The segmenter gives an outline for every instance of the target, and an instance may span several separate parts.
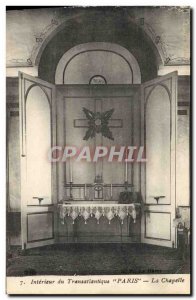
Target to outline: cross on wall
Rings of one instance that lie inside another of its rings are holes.
[[[75,119],[74,122],[74,127],[77,128],[88,128],[86,132],[86,134],[83,139],[86,140],[95,137],[96,134],[100,133],[105,137],[109,139],[114,140],[112,133],[109,128],[122,128],[123,126],[123,120],[121,119],[111,119],[111,117],[115,109],[111,109],[107,111],[103,112],[102,109],[102,102],[100,102],[100,99],[96,99],[95,102],[95,110],[94,112],[89,110],[89,109],[83,107],[83,111],[86,116],[86,119]]]
[[[112,112],[111,110],[111,115],[109,119],[108,118],[107,126],[109,129],[112,128],[123,128],[123,120],[121,119],[112,119],[111,117],[114,110]],[[88,132],[89,126],[89,119],[87,117],[83,119],[74,119],[74,127],[77,128],[86,128]],[[92,113],[94,114],[99,112],[102,113],[103,111],[103,100],[100,98],[96,98],[95,101],[95,107],[93,112]],[[98,176],[102,176],[103,172],[103,160],[98,160],[95,164],[95,177]],[[103,145],[103,136],[102,132],[96,132],[96,130],[95,129],[95,134],[91,137],[90,135],[89,138],[93,138],[94,136],[95,141],[95,145]],[[87,140],[87,136],[86,135],[82,138],[86,140]],[[110,136],[109,140],[113,140],[113,136]],[[96,125],[99,126],[99,119],[97,119],[98,124]],[[83,113],[86,115],[85,112]]]

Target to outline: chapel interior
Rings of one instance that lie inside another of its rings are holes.
[[[190,219],[190,104],[190,10],[186,8],[146,7],[104,7],[75,8],[52,7],[50,8],[23,8],[16,10],[11,8],[7,10],[6,106],[7,158],[7,273],[11,276],[18,276],[39,274],[80,274],[184,273],[189,273]],[[49,162],[46,153],[53,146],[60,146],[61,156],[65,146],[73,146],[79,150],[85,147],[92,150],[103,146],[107,149],[132,146],[136,147],[135,155],[137,159],[139,149],[144,150],[140,155],[143,159],[146,155],[147,161],[121,162],[117,159],[109,163],[106,157],[94,161],[68,159],[64,161]]]

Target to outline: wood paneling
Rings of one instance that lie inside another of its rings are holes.
[[[145,211],[145,223],[146,229],[145,234],[145,238],[155,239],[171,241],[171,215],[170,213],[154,211]]]
[[[145,127],[146,143],[146,155],[147,159],[146,168],[146,204],[156,204],[154,197],[158,195],[165,196],[160,200],[159,204],[170,204],[170,181],[171,152],[171,109],[170,96],[165,88],[161,85],[157,85],[151,93],[149,97],[146,101]]]
[[[138,86],[133,86],[131,87],[126,85],[110,86],[76,86],[77,87],[71,86],[61,86],[60,91],[61,95],[64,95],[64,110],[65,126],[64,130],[65,134],[65,145],[77,146],[79,148],[84,146],[88,146],[94,149],[94,147],[101,144],[108,147],[126,145],[132,146],[134,145],[139,146],[140,133],[139,129],[140,119],[140,103],[138,91]],[[97,134],[95,138],[84,141],[83,138],[85,136],[86,128],[82,127],[74,127],[74,120],[86,118],[82,110],[83,106],[84,107],[94,112],[96,108],[96,101],[100,100],[102,112],[114,108],[112,119],[122,120],[123,128],[111,128],[114,136],[114,142],[100,135],[102,134]],[[105,159],[101,170],[103,177],[105,183],[123,183],[125,179],[124,171],[125,167],[123,161],[122,163],[114,162],[109,164]],[[94,181],[96,168],[95,163],[89,163],[85,162],[73,163],[74,183],[91,183]],[[137,190],[139,187],[139,167],[137,162],[133,164],[129,163],[128,168],[129,183],[134,183]],[[66,177],[68,183],[69,181],[69,163],[67,163],[66,170]],[[62,176],[58,181],[63,182]],[[63,101],[61,96],[58,102]],[[137,171],[134,177],[134,169]],[[82,197],[79,195],[74,195],[77,197]]]
[[[176,175],[176,187],[177,185],[176,192],[177,196],[176,198],[177,202],[177,206],[181,205],[185,206],[190,204],[190,111],[191,107],[190,96],[190,76],[178,76],[178,106],[177,129],[177,148],[176,159],[177,163],[176,170],[177,174]]]
[[[27,242],[29,243],[47,240],[55,238],[54,237],[54,219],[53,212],[37,212],[33,213],[28,213],[27,216]]]
[[[6,125],[6,132],[7,164],[7,206],[9,212],[20,212],[21,208],[20,189],[20,155],[19,132],[19,115],[18,82],[18,78],[6,78],[6,118],[7,116]]]

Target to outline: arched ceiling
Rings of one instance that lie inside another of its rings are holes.
[[[112,42],[120,45],[126,48],[134,55],[138,62],[142,71],[142,81],[148,80],[157,74],[157,68],[161,65],[169,66],[188,65],[190,62],[189,34],[190,20],[190,12],[189,8],[163,7],[141,7],[113,8],[109,7],[87,8],[51,8],[16,10],[7,11],[7,67],[17,67],[34,66],[39,65],[39,75],[50,82],[54,82],[54,77],[55,67],[62,55],[68,50],[77,44],[89,42]]]
[[[94,42],[108,42],[118,44],[122,46],[132,53],[132,54],[137,60],[140,67],[142,80],[143,81],[156,77],[158,61],[159,56],[156,48],[152,42],[141,28],[128,19],[127,11],[122,9],[109,9],[105,12],[103,8],[100,10],[87,10],[83,16],[77,16],[67,21],[64,27],[48,42],[41,55],[39,63],[38,73],[40,77],[50,82],[55,82],[55,75],[56,67],[63,54],[71,48],[79,44]]]

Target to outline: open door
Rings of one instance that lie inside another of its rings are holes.
[[[49,161],[47,155],[51,147],[56,144],[56,113],[55,90],[55,86],[44,81],[25,74],[20,72],[19,75],[19,93],[20,115],[20,134],[21,180],[21,222],[22,244],[22,249],[27,249],[29,248],[53,244],[55,240],[55,231],[56,218],[55,214],[56,208],[56,166]]]
[[[176,202],[176,130],[177,108],[177,71],[144,83],[141,87],[141,141],[145,148],[147,162],[141,166],[141,190],[144,203],[142,211],[141,242],[145,243],[169,247],[176,247],[176,230],[173,226],[173,219],[175,218]]]

